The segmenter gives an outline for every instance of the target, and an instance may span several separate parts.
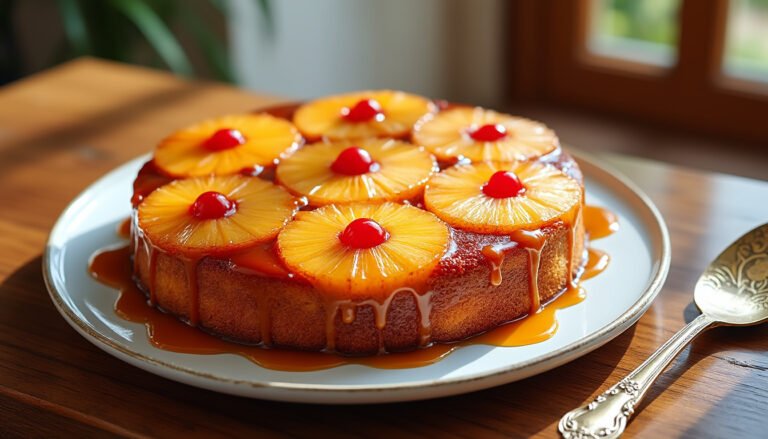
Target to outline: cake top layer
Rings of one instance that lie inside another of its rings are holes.
[[[455,235],[507,237],[518,230],[534,230],[560,223],[571,224],[584,200],[579,168],[562,152],[555,132],[538,122],[477,107],[453,106],[399,91],[360,91],[318,99],[299,106],[275,108],[261,113],[224,116],[204,121],[171,134],[158,144],[152,161],[145,166],[134,184],[133,204],[137,209],[138,230],[148,242],[163,251],[187,257],[219,256],[274,242],[277,255],[291,272],[297,273],[323,290],[369,291],[369,285],[380,285],[382,291],[426,277],[457,242]]]

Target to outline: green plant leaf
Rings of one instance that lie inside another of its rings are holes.
[[[144,2],[131,0],[109,0],[113,7],[129,18],[140,31],[156,52],[168,66],[171,70],[179,74],[190,76],[193,70],[187,56],[175,36],[154,10]]]
[[[92,51],[85,19],[78,0],[58,0],[58,5],[62,18],[62,23],[66,36],[75,55],[84,55]]]
[[[272,7],[270,0],[256,0],[261,10],[263,18],[263,23],[265,27],[266,33],[270,38],[274,38],[275,35],[274,22]]]
[[[183,9],[180,13],[181,22],[195,39],[202,53],[217,79],[228,82],[234,82],[234,77],[231,67],[227,48],[223,42],[219,40],[213,32],[211,32],[208,26],[204,24],[198,15],[192,14]]]

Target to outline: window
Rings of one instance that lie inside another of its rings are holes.
[[[731,0],[728,12],[727,29],[723,69],[726,75],[753,81],[768,82],[768,0]]]
[[[510,91],[515,99],[530,98],[629,115],[638,120],[642,119],[719,136],[768,144],[768,129],[765,121],[768,114],[768,0],[576,0],[565,2],[554,0],[518,0],[510,5],[511,22],[510,48],[511,54]]]
[[[592,0],[589,12],[589,27],[587,48],[593,54],[615,58],[624,58],[633,61],[664,66],[670,66],[676,62],[678,29],[677,16],[680,0]]]

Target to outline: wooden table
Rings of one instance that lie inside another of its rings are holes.
[[[673,248],[672,266],[665,288],[637,325],[602,348],[567,365],[523,381],[477,393],[431,401],[372,406],[315,406],[250,400],[206,391],[169,381],[123,363],[97,349],[71,329],[53,307],[41,278],[41,256],[48,232],[65,205],[97,177],[133,157],[150,150],[156,140],[173,129],[218,113],[246,111],[278,100],[219,85],[183,81],[166,74],[84,58],[0,89],[0,348],[0,436],[110,436],[264,436],[487,437],[556,436],[556,424],[563,413],[588,401],[637,365],[684,323],[685,315],[691,312],[692,289],[700,272],[720,250],[743,232],[768,220],[768,183],[688,170],[621,156],[606,157],[651,195],[669,224]],[[758,437],[768,428],[768,325],[742,329],[717,329],[706,334],[685,350],[652,390],[626,434],[647,437]]]

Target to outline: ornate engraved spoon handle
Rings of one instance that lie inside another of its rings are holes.
[[[655,380],[674,358],[702,331],[711,327],[716,322],[704,315],[700,315],[679,331],[637,368],[589,404],[571,411],[561,418],[558,428],[563,437],[570,439],[595,438],[617,438],[622,434],[630,417],[633,415],[635,406],[639,403]]]

